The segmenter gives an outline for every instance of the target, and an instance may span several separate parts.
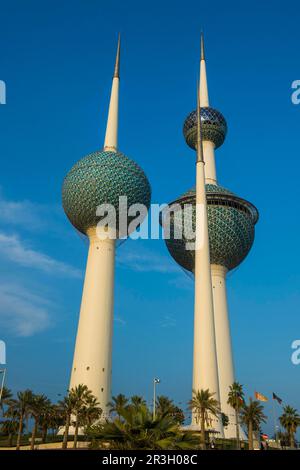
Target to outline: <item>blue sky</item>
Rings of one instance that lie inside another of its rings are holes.
[[[0,59],[0,78],[7,84],[7,105],[0,105],[0,336],[7,344],[8,385],[15,391],[28,387],[47,394],[54,400],[67,389],[79,309],[87,246],[70,225],[61,209],[61,185],[65,174],[80,157],[102,146],[118,30],[122,33],[122,49],[119,148],[143,167],[151,183],[153,194],[152,202],[163,203],[174,199],[194,185],[194,154],[185,144],[182,134],[183,121],[195,105],[195,84],[197,79],[200,29],[205,31],[210,102],[226,116],[229,130],[226,141],[216,154],[218,179],[221,184],[254,203],[261,213],[253,249],[244,263],[228,279],[228,293],[237,379],[244,384],[247,396],[258,390],[268,396],[274,391],[288,403],[300,409],[299,388],[300,368],[291,363],[291,342],[300,338],[299,247],[299,133],[300,107],[291,103],[291,82],[299,78],[299,30],[296,2],[241,2],[165,1],[126,2],[82,1],[17,1],[1,2]],[[159,392],[170,396],[184,407],[190,398],[192,362],[193,283],[170,257],[162,240],[136,241],[129,240],[119,248],[117,261],[113,369],[113,393],[140,394],[151,400],[153,376],[161,377]],[[270,418],[266,431],[272,431],[271,405],[266,406]]]

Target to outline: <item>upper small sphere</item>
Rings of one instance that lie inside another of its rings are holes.
[[[112,204],[116,210],[117,222],[119,218],[119,196],[127,196],[127,203],[128,207],[134,204],[140,203],[149,208],[151,197],[151,190],[150,185],[146,176],[142,169],[133,161],[120,152],[104,151],[96,151],[79,160],[71,169],[64,179],[62,191],[63,208],[72,225],[82,233],[86,233],[88,228],[96,226],[100,219],[96,214],[97,207],[102,204]],[[127,223],[131,222],[128,217]]]
[[[225,119],[221,113],[215,109],[211,107],[201,107],[201,119],[202,141],[212,141],[215,145],[216,149],[223,144],[227,131],[227,124]],[[185,120],[183,128],[183,132],[186,142],[192,149],[196,149],[197,139],[197,110],[191,112]]]

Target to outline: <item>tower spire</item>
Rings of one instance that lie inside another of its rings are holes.
[[[119,33],[116,57],[112,86],[108,115],[106,130],[104,145],[104,150],[116,152],[117,151],[118,137],[118,112],[119,90],[119,85],[120,79],[119,75],[120,63],[120,35]]]
[[[197,150],[197,162],[202,162],[204,161],[203,154],[202,132],[201,123],[201,116],[200,99],[199,82],[197,85]]]
[[[114,73],[114,78],[120,78],[119,74],[120,64],[120,34],[119,32],[118,39],[117,52],[116,57]]]
[[[205,58],[204,37],[203,32],[201,32],[200,47],[201,52],[200,61],[200,98],[201,106],[204,107],[208,107],[209,105],[208,88],[207,82],[206,65]]]
[[[196,172],[196,223],[195,246],[195,264],[194,268],[195,282],[194,313],[194,344],[193,367],[193,389],[196,393],[202,389],[209,389],[214,395],[219,402],[219,389],[217,356],[215,336],[213,296],[210,262],[209,238],[208,227],[208,218],[206,194],[204,164],[200,115],[201,109],[201,99],[199,87],[197,85],[197,149]],[[215,421],[214,429],[222,436],[223,432],[222,424],[219,415]],[[192,413],[192,424],[198,425],[196,413]]]

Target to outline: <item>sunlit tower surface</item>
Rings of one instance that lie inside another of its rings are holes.
[[[120,39],[119,39],[111,93],[104,146],[103,150],[96,151],[79,160],[71,169],[64,180],[62,192],[63,208],[72,225],[89,239],[89,247],[76,340],[70,383],[70,388],[85,383],[98,400],[105,416],[107,415],[107,405],[111,397],[112,346],[115,254],[116,244],[120,234],[119,219],[127,220],[127,228],[134,217],[130,218],[124,205],[119,205],[121,196],[127,196],[127,207],[136,204],[142,204],[149,209],[151,196],[151,189],[146,175],[138,165],[118,150],[117,140],[118,130],[118,115],[120,52]],[[98,207],[109,204],[115,208],[117,225],[97,226],[100,220]]]
[[[227,131],[227,125],[225,119],[221,113],[209,105],[209,101],[203,38],[202,36],[201,42],[200,81],[201,128],[205,174],[210,259],[213,296],[215,340],[217,359],[219,390],[210,390],[220,397],[221,410],[230,418],[230,424],[224,431],[226,437],[235,437],[236,431],[234,411],[227,403],[229,387],[235,381],[226,290],[226,277],[227,273],[238,266],[245,258],[249,252],[254,240],[255,225],[258,219],[258,212],[254,205],[218,184],[217,180],[215,160],[215,150],[223,144]],[[175,213],[170,213],[171,221],[171,237],[165,241],[171,255],[178,264],[195,275],[195,251],[186,248],[193,239],[196,228],[196,190],[192,188],[170,204],[176,204]],[[183,131],[186,142],[193,150],[197,150],[197,109],[189,114],[184,123]],[[185,205],[193,205],[190,223],[185,224],[182,238],[175,238],[174,234],[179,233],[181,229],[183,209]],[[195,354],[201,354],[201,348],[198,344],[194,344],[194,368],[210,359],[207,357],[198,358],[195,362]],[[196,285],[195,290],[201,292],[201,287]]]

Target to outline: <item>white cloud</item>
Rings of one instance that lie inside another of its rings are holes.
[[[12,284],[0,285],[0,323],[1,329],[5,329],[17,336],[27,337],[47,329],[50,325],[50,320],[48,310],[53,311],[53,307],[54,307],[50,301],[30,292],[29,290],[19,285]]]
[[[59,214],[58,206],[34,203],[28,200],[18,201],[13,201],[5,199],[2,194],[1,187],[0,189],[0,223],[7,225],[22,227],[20,228],[31,231],[38,231],[46,229],[52,231],[58,228],[55,220]]]
[[[160,325],[162,328],[166,328],[175,327],[177,323],[176,319],[173,316],[169,315],[165,315],[162,320],[161,319]]]
[[[117,323],[123,326],[124,325],[126,325],[126,321],[121,317],[119,315],[115,315],[114,318],[115,323]]]
[[[192,274],[188,271],[182,269],[182,275],[179,277],[174,278],[168,280],[168,284],[177,289],[181,289],[189,291],[194,289],[194,278]]]
[[[44,272],[63,275],[70,277],[77,278],[81,277],[81,271],[63,262],[56,260],[45,254],[25,246],[24,242],[16,235],[8,235],[0,231],[0,255],[13,262],[22,266],[38,269]]]
[[[178,273],[179,269],[173,260],[166,257],[160,255],[154,252],[146,251],[138,246],[136,251],[131,250],[126,252],[118,251],[117,254],[117,260],[120,265],[123,265],[135,271],[142,272],[149,272],[172,273]]]

